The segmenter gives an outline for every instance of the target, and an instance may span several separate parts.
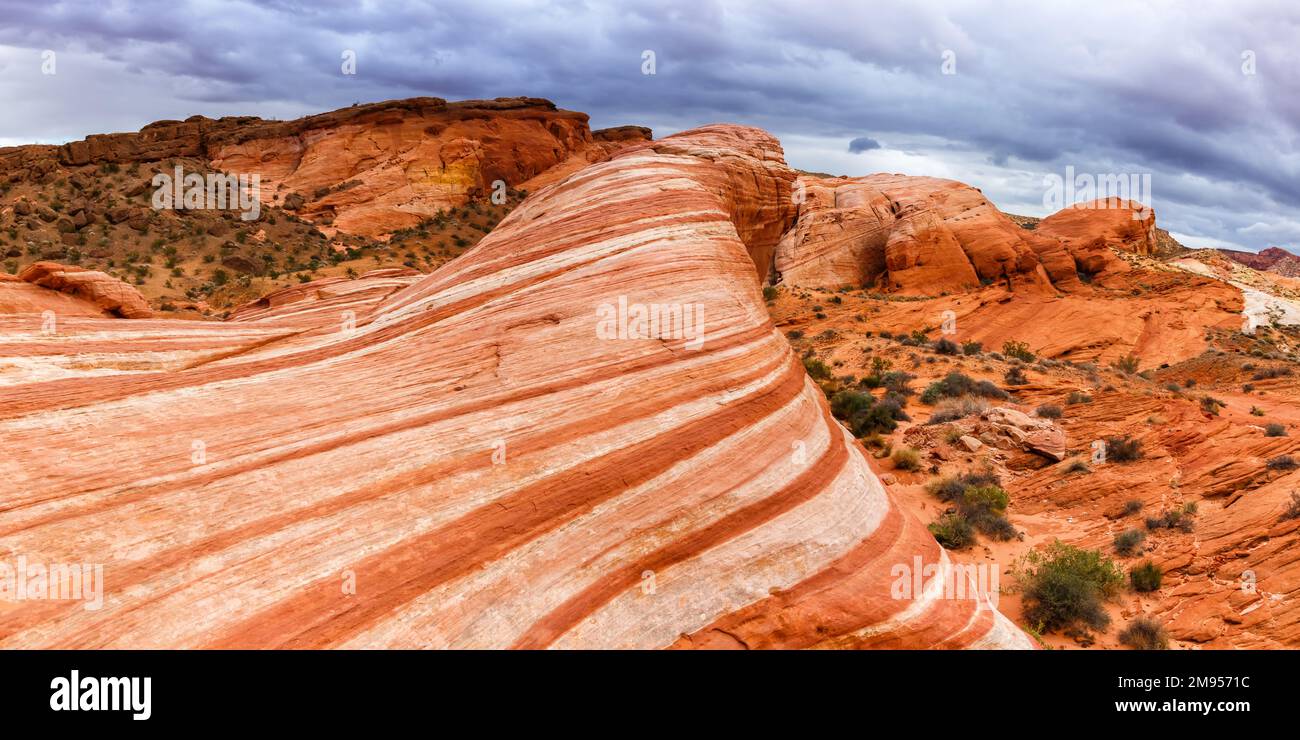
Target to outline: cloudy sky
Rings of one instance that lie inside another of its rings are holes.
[[[269,1],[152,2],[0,0],[0,145],[74,140],[90,133],[135,130],[152,120],[243,114],[287,118],[362,102],[423,95],[452,99],[531,95],[591,114],[593,127],[641,123],[662,134],[725,120],[761,126],[780,136],[792,166],[848,176],[883,171],[951,177],[978,186],[1005,211],[1045,216],[1044,179],[1050,173],[1150,174],[1157,220],[1191,246],[1300,247],[1300,5],[1294,2],[1153,2],[1090,0],[1068,10],[1056,2],[884,2],[659,0],[621,3],[496,0],[415,2]],[[356,75],[342,74],[343,50],[356,53]],[[653,52],[654,74],[646,74],[646,51]],[[41,67],[53,50],[54,75]]]

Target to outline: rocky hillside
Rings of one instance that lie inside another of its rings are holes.
[[[1233,260],[1256,270],[1273,272],[1286,277],[1295,278],[1300,278],[1300,257],[1278,247],[1270,247],[1257,253],[1223,249],[1217,250],[1222,254]]]
[[[355,275],[381,267],[401,266],[427,272],[466,250],[497,224],[527,194],[650,134],[635,126],[591,132],[585,114],[561,110],[542,99],[518,98],[450,103],[434,97],[357,106],[286,122],[240,117],[155,122],[136,133],[98,135],[60,146],[29,146],[0,149],[0,257],[10,275],[39,260],[53,260],[104,272],[136,286],[157,310],[215,314],[276,289],[322,277]],[[258,175],[260,210],[252,221],[236,208],[175,209],[154,207],[154,175],[172,176],[178,166],[183,173]]]

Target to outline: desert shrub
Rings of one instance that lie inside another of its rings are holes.
[[[960,549],[968,546],[973,543],[975,539],[974,530],[969,521],[959,513],[949,513],[944,515],[938,520],[928,525],[928,529],[942,546],[948,549]]]
[[[956,398],[945,398],[937,403],[928,423],[933,424],[945,423],[980,414],[987,410],[988,406],[987,402],[982,399],[967,395]]]
[[[1133,374],[1138,370],[1139,364],[1138,358],[1130,355],[1119,359],[1112,363],[1112,367],[1126,374]]]
[[[932,405],[942,398],[951,398],[967,395],[1004,400],[1010,397],[1007,393],[989,381],[977,381],[962,373],[954,371],[947,374],[944,378],[929,385],[921,395],[921,402]]]
[[[1130,648],[1138,650],[1168,650],[1169,643],[1168,634],[1161,624],[1153,619],[1143,616],[1135,619],[1119,633],[1118,638],[1120,643]]]
[[[879,401],[869,394],[855,391],[842,390],[834,394],[831,399],[831,409],[834,416],[845,421],[855,436],[864,437],[873,434],[893,432],[897,427],[897,422],[910,419],[904,411],[898,397],[889,395]]]
[[[1004,382],[1009,385],[1024,385],[1029,383],[1029,380],[1023,371],[1020,367],[1011,367],[1006,372],[1004,376]]]
[[[1143,507],[1142,501],[1135,499],[1131,499],[1126,501],[1122,510],[1124,515],[1132,515],[1138,513]]]
[[[1152,561],[1148,560],[1130,569],[1130,581],[1134,590],[1140,592],[1151,592],[1159,589],[1162,581],[1162,572]]]
[[[1290,376],[1293,372],[1290,368],[1283,366],[1275,366],[1261,369],[1252,376],[1252,380],[1258,381]]]
[[[1050,419],[1058,419],[1062,417],[1063,413],[1061,407],[1050,404],[1045,404],[1037,407],[1035,413],[1039,418]]]
[[[1034,362],[1035,356],[1029,349],[1027,343],[1011,340],[1009,340],[1003,344],[1002,350],[1002,354],[1008,357],[1019,359],[1025,362]]]
[[[1265,426],[1265,436],[1270,437],[1280,437],[1287,436],[1287,432],[1285,426],[1280,423],[1270,423]]]
[[[1080,391],[1072,391],[1067,397],[1067,405],[1087,404],[1092,402],[1092,397],[1089,395]]]
[[[1267,468],[1273,470],[1287,471],[1296,469],[1298,465],[1294,458],[1289,455],[1281,455],[1270,459],[1266,463]]]
[[[833,374],[830,368],[822,361],[814,357],[804,357],[803,362],[804,366],[809,376],[816,380],[828,380],[832,378]]]
[[[894,450],[891,456],[891,460],[896,468],[908,471],[915,471],[920,469],[921,465],[920,453],[915,449],[908,447],[903,447]]]
[[[1116,595],[1124,582],[1123,571],[1098,551],[1082,549],[1062,543],[1058,539],[1041,552],[1035,551],[1026,555],[1018,565],[1015,574],[1023,594],[1024,613],[1029,622],[1044,633],[1080,624],[1098,630],[1106,629],[1110,621],[1103,607],[1103,601]]]
[[[763,289],[763,297],[765,301],[774,301],[779,295],[779,290],[774,286],[765,286]]]
[[[896,393],[903,396],[911,396],[914,392],[909,383],[917,377],[904,371],[889,371],[880,377],[880,384],[889,391]]]
[[[1177,529],[1183,532],[1191,532],[1195,526],[1193,518],[1196,508],[1193,503],[1189,503],[1182,507],[1168,510],[1156,517],[1148,517],[1145,521],[1145,525],[1149,530],[1153,530],[1166,528],[1171,529]]]
[[[1013,525],[1004,517],[1011,498],[1000,485],[997,476],[989,472],[977,473],[967,473],[934,481],[927,485],[927,491],[953,506],[947,513],[958,515],[981,533],[998,540],[1009,540],[1019,536]]]
[[[957,344],[945,338],[940,338],[934,345],[934,349],[938,354],[947,355],[955,355],[959,353],[959,348]]]
[[[1146,537],[1146,533],[1138,529],[1129,529],[1116,535],[1114,539],[1115,550],[1122,555],[1129,556],[1135,554]]]
[[[1127,435],[1122,436],[1110,437],[1105,439],[1107,460],[1118,462],[1130,462],[1143,458],[1142,442]]]
[[[1289,501],[1288,507],[1282,514],[1281,519],[1286,520],[1300,518],[1300,492],[1292,492]]]
[[[1086,472],[1090,472],[1090,469],[1085,461],[1081,459],[1075,459],[1065,468],[1065,473],[1068,474]]]
[[[1200,398],[1200,408],[1206,413],[1217,416],[1220,408],[1224,406],[1224,402],[1207,395]]]
[[[981,354],[983,350],[983,346],[981,342],[975,341],[968,341],[961,344],[962,351],[964,355],[972,356]]]
[[[1265,412],[1261,409],[1255,406],[1252,406],[1249,413],[1253,416],[1260,417],[1264,416]]]

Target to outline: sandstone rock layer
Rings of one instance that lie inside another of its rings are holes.
[[[944,597],[954,571],[923,525],[893,502],[767,315],[758,288],[781,235],[795,220],[789,194],[794,178],[772,136],[753,129],[715,125],[651,143],[637,143],[531,196],[473,250],[428,277],[374,274],[357,290],[322,284],[250,306],[226,324],[69,318],[57,337],[33,338],[28,316],[0,317],[0,360],[21,366],[0,389],[0,539],[5,553],[41,563],[103,563],[106,593],[98,612],[62,600],[0,605],[0,647],[1030,647],[1029,639],[986,603]],[[622,306],[691,309],[704,331],[661,322],[653,331],[625,319]],[[930,564],[918,593],[900,598],[898,569]],[[95,357],[117,363],[108,374],[74,359]]]

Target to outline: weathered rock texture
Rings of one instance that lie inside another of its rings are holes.
[[[46,262],[36,262],[23,269],[16,278],[8,275],[0,276],[0,313],[39,313],[47,310],[75,315],[108,315],[134,319],[149,318],[153,314],[147,302],[135,288],[105,273],[75,266]],[[50,290],[62,296],[49,295]],[[66,300],[65,295],[73,300]]]
[[[56,338],[32,338],[30,316],[0,317],[0,362],[21,366],[0,389],[0,543],[36,563],[103,563],[107,589],[101,611],[55,600],[0,608],[0,647],[1029,647],[1030,640],[997,612],[969,599],[943,598],[949,561],[919,521],[896,507],[766,314],[756,280],[794,216],[789,194],[793,177],[773,137],[753,129],[716,125],[626,149],[527,199],[477,247],[433,274],[402,288],[402,275],[373,275],[362,291],[331,284],[273,298],[225,324],[69,318]],[[655,339],[602,335],[602,308],[628,305],[690,305],[704,317],[701,347],[661,326]],[[916,561],[941,566],[915,598],[896,598],[899,572]]]
[[[775,270],[791,285],[827,287],[874,286],[886,292],[930,295],[976,289],[983,283],[999,282],[1015,289],[1051,290],[1053,278],[1066,283],[1078,282],[1072,265],[1054,240],[1043,239],[1013,223],[974,188],[958,182],[934,178],[880,174],[856,179],[801,177],[803,199],[795,227],[782,240],[775,256]]]

